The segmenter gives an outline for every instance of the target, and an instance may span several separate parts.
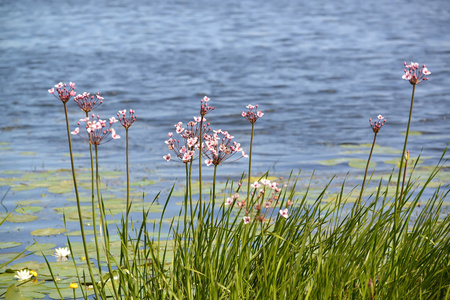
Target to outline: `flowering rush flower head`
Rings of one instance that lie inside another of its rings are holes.
[[[243,157],[248,157],[240,146],[240,144],[235,141],[231,141],[234,137],[230,135],[227,131],[223,131],[219,129],[220,130],[213,130],[213,134],[205,134],[203,138],[206,147],[203,148],[203,153],[206,157],[205,162],[207,166],[214,165],[220,165],[236,154],[239,151],[242,155],[233,161],[235,161]]]
[[[187,123],[186,127],[183,127],[183,123],[179,122],[175,125],[176,133],[181,136],[181,139],[177,139],[173,137],[173,132],[169,132],[168,135],[169,139],[164,142],[168,145],[168,149],[172,151],[177,159],[183,163],[187,163],[191,161],[194,157],[199,148],[200,121],[206,122],[206,119],[201,117],[194,117],[194,121]],[[210,123],[203,123],[203,133],[205,136],[209,134],[210,129],[209,127]],[[167,161],[173,160],[170,153],[162,157]]]
[[[411,64],[406,64],[408,63],[404,62],[405,67],[404,72],[405,73],[402,77],[402,79],[408,80],[411,84],[415,85],[428,80],[428,77],[424,77],[426,76],[431,74],[431,73],[425,66],[425,64],[422,65],[422,69],[421,70],[418,63],[411,62]]]
[[[100,119],[99,115],[96,116],[92,113],[92,120],[88,117],[81,119],[78,123],[79,127],[81,122],[85,123],[86,132],[83,131],[83,135],[81,135],[78,127],[70,133],[73,135],[79,135],[93,145],[100,145],[101,143],[105,143],[113,139],[119,139],[120,137],[111,126],[119,121],[113,117],[109,118],[109,126],[110,127],[106,128],[107,121]]]
[[[208,106],[208,103],[210,99],[206,95],[205,97],[201,99],[200,115],[203,117],[210,111],[214,110],[215,108],[216,107],[212,107]]]
[[[82,94],[78,94],[78,95],[74,97],[74,102],[79,106],[81,110],[87,113],[91,112],[93,110],[103,103],[103,96],[102,98],[98,92],[96,95],[92,95],[89,93],[85,92]]]
[[[378,133],[383,125],[385,124],[386,120],[382,115],[378,115],[378,121],[372,122],[372,120],[371,118],[369,119],[370,125],[374,133]]]
[[[24,270],[17,271],[15,276],[13,276],[19,280],[17,281],[24,281],[29,279],[34,275],[27,269],[22,269]]]
[[[48,91],[49,93],[54,95],[56,98],[60,99],[63,103],[67,103],[69,101],[70,97],[72,97],[76,95],[75,88],[75,83],[70,82],[69,85],[69,89],[67,88],[67,84],[65,83],[60,82],[53,88],[49,89]],[[55,93],[55,89],[56,87],[57,96]]]
[[[251,123],[255,123],[257,119],[263,116],[265,114],[261,112],[263,111],[257,111],[258,105],[257,103],[256,106],[250,104],[246,106],[248,110],[247,112],[244,111],[240,114]]]
[[[59,247],[61,248],[57,248],[54,250],[55,252],[54,256],[56,257],[58,262],[62,261],[66,261],[71,253],[69,249],[67,247],[63,248]]]
[[[279,213],[282,217],[287,218],[288,218],[288,209],[286,208],[284,209],[279,210]]]
[[[117,115],[119,121],[125,129],[128,129],[135,121],[137,117],[134,110],[130,109],[128,113],[128,118],[126,115],[127,112],[125,108],[124,110],[118,112]]]

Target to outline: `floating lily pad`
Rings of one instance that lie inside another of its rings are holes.
[[[19,154],[21,155],[34,156],[38,153],[34,152],[20,152]]]
[[[24,296],[20,290],[20,288],[13,284],[8,288],[6,292],[5,299],[18,300],[29,300],[28,298],[24,297]]]
[[[409,131],[409,136],[415,136],[422,135],[422,133],[418,131]],[[400,133],[403,135],[406,135],[406,131],[404,131]]]
[[[16,223],[25,223],[37,220],[38,218],[37,216],[33,215],[24,215],[10,214],[6,220],[7,222]],[[0,220],[5,218],[6,216],[6,214],[0,214]]]
[[[28,262],[23,262],[17,263],[9,267],[12,270],[19,270],[26,269],[33,270],[37,270],[41,269],[44,265],[43,264],[36,261],[26,261]]]
[[[34,236],[43,236],[56,235],[62,233],[66,231],[64,228],[54,229],[56,228],[46,228],[42,229],[38,229],[31,232],[30,234]]]
[[[73,153],[73,155],[72,153],[73,157],[81,157],[85,156],[81,153]],[[66,157],[70,157],[70,153],[64,153],[63,156]]]
[[[349,161],[349,166],[353,168],[364,169],[365,169],[367,164],[367,160],[361,159],[353,159]],[[376,162],[372,161],[370,161],[369,166],[369,168],[372,168],[376,166]]]
[[[134,182],[129,185],[133,186],[143,186],[152,185],[157,183],[157,181],[153,180],[142,180],[138,182]]]
[[[48,188],[48,191],[52,193],[57,193],[61,194],[68,193],[72,192],[74,189],[73,181],[71,180],[63,180],[65,181],[60,181],[58,185],[53,185]]]
[[[81,236],[81,231],[73,231],[65,233],[66,236]],[[94,230],[84,230],[84,232],[85,236],[92,235],[94,234]]]
[[[33,281],[31,282],[30,282],[25,285],[20,286],[20,289],[23,295],[29,299],[40,299],[45,298],[49,290],[49,288],[43,284],[43,281]]]
[[[15,247],[22,245],[22,243],[18,242],[10,241],[12,242],[0,242],[0,249],[14,248]]]
[[[39,204],[43,202],[40,200],[22,200],[14,202],[16,205],[25,206],[32,204]]]
[[[38,251],[42,251],[52,249],[56,247],[56,245],[52,243],[36,243],[27,247],[26,248],[27,251],[33,252]]]
[[[25,191],[35,189],[35,187],[30,185],[26,183],[20,183],[15,185],[10,189],[13,191]]]
[[[25,214],[30,214],[38,212],[42,210],[42,207],[38,206],[26,206],[22,207],[18,207],[15,211],[18,213]]]
[[[319,164],[327,166],[332,166],[337,165],[342,163],[346,163],[350,160],[347,158],[339,158],[335,159],[331,159],[327,160],[319,161]]]
[[[26,256],[26,254],[20,254],[20,252],[7,252],[3,253],[3,251],[0,256],[0,262],[6,262],[13,259],[17,259],[22,258]]]

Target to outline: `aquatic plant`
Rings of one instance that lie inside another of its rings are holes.
[[[129,213],[131,208],[130,205],[130,185],[129,162],[129,129],[135,121],[136,121],[137,117],[134,110],[130,109],[127,117],[127,111],[125,109],[118,112],[117,115],[119,121],[124,128],[126,132],[126,163],[127,185],[127,194],[126,207],[125,230],[125,242],[124,249],[127,253],[128,251],[129,225]],[[129,255],[126,253],[125,258]]]
[[[54,88],[49,89],[48,92],[61,100],[64,106],[64,111],[65,115],[67,136],[68,140],[69,150],[71,165],[72,176],[74,187],[77,205],[77,210],[79,221],[85,257],[89,262],[89,256],[85,234],[79,194],[74,163],[71,136],[67,106],[67,102],[71,99],[69,98],[76,95],[75,88],[75,83],[69,82],[70,89],[71,90],[67,89],[67,84],[61,82],[55,85],[58,96],[56,96]],[[94,281],[94,277],[91,265],[88,263],[88,271],[92,282]],[[94,287],[96,297],[98,297],[97,287]]]
[[[399,187],[401,178],[403,162],[405,156],[409,134],[412,115],[414,100],[415,91],[416,85],[426,81],[428,81],[429,77],[424,77],[432,74],[425,66],[425,64],[422,65],[422,69],[420,68],[418,63],[411,62],[410,64],[404,63],[405,68],[404,70],[404,74],[402,77],[402,79],[409,81],[413,87],[412,88],[412,92],[409,112],[408,121],[405,137],[399,169],[398,176],[396,191],[396,202],[399,197],[398,191],[399,193]]]
[[[149,217],[150,209],[142,210],[142,220],[134,227],[130,221],[130,213],[135,205],[130,199],[128,130],[136,119],[134,110],[123,110],[107,121],[82,109],[87,114],[72,132],[89,142],[91,153],[92,212],[95,243],[88,253],[81,213],[89,212],[90,206],[81,207],[74,167],[66,103],[73,95],[75,84],[65,85],[61,83],[49,91],[64,103],[73,177],[82,239],[81,246],[68,239],[68,247],[39,249],[48,266],[19,264],[10,271],[9,280],[13,281],[6,292],[0,293],[0,297],[22,297],[21,292],[46,287],[45,281],[54,280],[56,289],[51,298],[75,298],[80,290],[84,299],[121,299],[276,299],[447,299],[450,295],[450,274],[448,270],[450,218],[441,207],[450,192],[449,185],[433,187],[432,180],[439,175],[445,151],[439,163],[425,180],[418,181],[413,177],[414,163],[407,180],[406,173],[410,158],[409,150],[404,152],[401,162],[402,182],[395,195],[390,193],[392,172],[387,180],[381,178],[378,185],[363,202],[369,164],[374,150],[377,135],[386,121],[380,114],[375,122],[369,119],[374,138],[366,164],[361,189],[348,192],[344,181],[337,194],[329,193],[332,180],[324,187],[311,186],[313,175],[309,184],[299,187],[300,173],[297,178],[291,173],[288,178],[270,176],[269,172],[252,178],[251,160],[255,121],[264,114],[251,104],[241,115],[252,124],[248,173],[243,172],[241,178],[230,178],[217,189],[217,167],[247,156],[233,135],[224,130],[213,130],[204,116],[215,108],[208,106],[209,97],[200,101],[200,116],[184,125],[179,121],[175,126],[175,133],[170,132],[165,142],[170,152],[162,157],[167,161],[175,161],[185,165],[185,187],[177,197],[185,197],[177,217],[165,215],[178,184],[173,185],[163,203],[161,215],[156,220]],[[116,213],[122,213],[121,221],[115,224],[119,240],[115,242],[106,220],[106,204],[100,190],[98,145],[120,138],[112,126],[119,121],[126,131],[126,146],[127,192],[125,213],[122,201]],[[412,62],[405,71],[404,79],[409,80],[414,86],[426,80],[429,70]],[[209,202],[202,200],[202,163],[214,167],[214,175],[209,193]],[[193,201],[192,167],[199,158],[199,200]],[[96,188],[103,244],[98,243],[95,225],[94,184]],[[102,268],[100,252],[106,256],[107,272]],[[58,261],[49,263],[45,255],[54,253]],[[97,259],[97,271],[88,255],[94,252]],[[357,198],[351,214],[347,214],[352,198]],[[150,204],[159,202],[159,192]],[[94,168],[92,147],[95,149],[95,178]],[[245,178],[248,189],[241,190]],[[92,96],[81,96],[89,102]],[[90,102],[90,108],[99,107]]]
[[[24,270],[17,271],[15,276],[18,280],[19,281],[24,281],[29,279],[33,277],[33,274],[27,269],[22,269]]]
[[[64,248],[60,247],[55,249],[55,253],[54,255],[57,259],[58,262],[63,261],[64,261],[68,260],[68,256],[72,253],[71,252],[67,247]]]
[[[247,111],[242,111],[241,116],[248,120],[252,125],[251,134],[250,144],[249,157],[248,179],[247,196],[248,200],[249,199],[249,195],[251,178],[251,171],[252,153],[254,130],[255,122],[256,122],[258,118],[262,117],[264,114],[262,111],[258,111],[258,103],[254,106],[250,104],[245,107],[249,110]]]
[[[82,94],[78,94],[78,95],[74,97],[74,101],[80,108],[80,109],[86,113],[86,115],[103,103],[104,98],[100,96],[99,92],[95,95],[91,95],[90,93],[85,92]]]
[[[358,200],[357,198],[356,207],[357,211],[359,208],[363,193],[365,185],[367,175],[371,157],[372,155],[376,140],[377,135],[381,128],[385,123],[387,119],[384,119],[382,115],[378,115],[378,121],[376,121],[372,122],[372,119],[369,119],[370,125],[374,133],[374,137],[371,148],[369,156],[367,160],[367,162],[365,170],[363,182],[362,182],[360,194]]]

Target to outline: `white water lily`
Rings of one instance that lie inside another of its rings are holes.
[[[70,250],[66,247],[64,248],[56,248],[55,251],[55,255],[53,256],[57,257],[57,261],[59,262],[61,261],[65,261],[67,260],[69,255],[71,254]]]
[[[22,281],[30,279],[33,276],[28,269],[22,269],[24,270],[17,271],[17,273],[14,277],[18,278],[19,281]]]

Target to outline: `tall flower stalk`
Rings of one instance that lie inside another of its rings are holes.
[[[200,122],[199,143],[199,150],[200,148],[199,155],[199,216],[200,224],[201,224],[203,220],[202,191],[202,160],[203,140],[203,126],[204,118],[208,112],[209,112],[215,109],[215,107],[211,107],[207,105],[210,99],[206,95],[200,102]]]
[[[235,161],[243,157],[248,157],[240,146],[240,144],[233,140],[234,136],[231,136],[227,131],[223,131],[220,129],[214,130],[212,134],[204,134],[205,146],[203,149],[203,153],[205,157],[205,164],[208,166],[214,165],[213,190],[212,198],[211,221],[213,227],[214,221],[215,200],[216,192],[215,193],[216,186],[216,182],[217,166],[225,163],[237,153],[241,153],[241,156],[232,161]]]
[[[182,121],[175,124],[175,133],[179,135],[182,139],[176,139],[173,132],[169,132],[168,135],[169,139],[164,142],[168,148],[174,155],[169,153],[163,157],[167,162],[174,160],[185,164],[186,172],[185,210],[185,225],[187,218],[187,199],[189,194],[189,203],[191,215],[191,222],[194,216],[193,209],[191,187],[191,178],[192,164],[196,156],[199,149],[199,143],[198,143],[200,131],[200,127],[203,129],[202,132],[209,132],[209,122],[200,126],[200,120],[205,118],[199,117],[194,117],[194,121],[188,122],[184,128]]]
[[[94,146],[96,162],[95,164],[97,196],[100,214],[100,226],[104,233],[103,236],[104,240],[107,264],[114,292],[117,293],[114,281],[112,278],[113,274],[110,256],[109,239],[105,217],[105,211],[100,192],[100,181],[98,161],[98,147],[100,144],[108,142],[114,139],[119,139],[120,137],[111,126],[119,121],[114,117],[109,118],[109,127],[107,128],[107,121],[101,119],[99,115],[92,114],[91,118],[87,117],[82,119],[78,122],[78,126],[80,126],[82,121],[86,130],[80,131],[79,127],[70,133],[73,135],[78,135],[89,142],[89,144]]]
[[[249,157],[248,180],[247,193],[247,201],[250,201],[250,197],[249,199],[250,194],[251,174],[252,151],[253,140],[254,134],[254,127],[256,120],[264,115],[265,114],[261,112],[263,111],[257,111],[258,107],[257,103],[256,106],[250,104],[245,107],[249,110],[247,112],[243,111],[241,114],[244,118],[248,120],[252,125],[251,136],[250,144]]]
[[[137,117],[134,110],[130,109],[128,115],[125,109],[118,112],[117,115],[118,119],[121,124],[125,129],[126,133],[126,162],[127,184],[127,195],[126,210],[125,233],[126,242],[125,247],[126,251],[128,252],[128,236],[129,222],[130,200],[130,188],[129,165],[129,129],[135,121]],[[128,253],[126,253],[125,257],[128,257]]]
[[[69,82],[69,89],[66,83],[59,82],[54,88],[49,89],[48,92],[56,97],[56,98],[61,100],[64,106],[65,117],[66,121],[66,125],[70,157],[72,174],[77,205],[77,209],[80,226],[81,233],[83,245],[89,273],[92,282],[95,282],[91,264],[90,263],[89,254],[87,248],[87,244],[85,235],[83,219],[82,216],[80,199],[78,189],[74,164],[73,153],[71,141],[69,121],[68,115],[67,104],[71,97],[76,96],[75,87],[75,83]],[[97,299],[99,299],[97,286],[94,283],[94,292]],[[55,95],[55,88],[56,88],[57,95]]]
[[[402,176],[403,159],[405,159],[407,144],[408,140],[413,108],[415,92],[416,85],[428,80],[426,76],[432,73],[425,67],[424,63],[421,70],[418,63],[411,62],[411,64],[404,63],[405,68],[403,74],[402,79],[409,81],[413,86],[407,127],[402,154],[400,161],[396,190],[394,208],[394,225],[393,246],[392,263],[391,267],[393,271],[395,267],[396,258],[397,234],[399,224],[401,205],[400,201],[401,197],[401,194],[399,195],[400,184]],[[394,270],[395,280],[398,273]]]
[[[356,210],[359,210],[360,205],[362,198],[363,193],[365,186],[366,179],[370,162],[373,151],[376,141],[377,135],[381,128],[385,123],[386,119],[383,120],[383,116],[382,115],[378,115],[378,121],[372,122],[372,119],[369,119],[370,125],[374,133],[374,137],[367,163],[363,180],[361,187],[360,195],[359,196],[356,203]]]
[[[406,150],[405,160],[405,164],[403,172],[403,175],[402,186],[399,201],[399,202],[401,206],[403,195],[405,182],[406,180],[406,173],[408,162],[410,155],[409,149],[407,152]]]
[[[83,94],[79,94],[74,97],[74,101],[85,114],[87,119],[89,117],[89,113],[103,103],[104,98],[98,93],[94,96],[89,93],[85,92]],[[96,214],[95,191],[95,185],[94,162],[92,143],[89,143],[90,156],[91,168],[91,197],[92,219],[94,234],[94,240],[96,249],[99,249],[98,237],[96,219],[97,214]],[[97,258],[97,262],[98,270],[101,277],[102,275],[101,262],[100,255],[100,251],[96,251]],[[89,131],[89,141],[91,134]]]
[[[412,63],[408,65],[405,61],[404,63],[405,67],[404,72],[405,73],[402,77],[402,79],[409,81],[413,86],[409,113],[407,129],[406,131],[402,155],[400,162],[399,171],[396,190],[396,201],[399,197],[398,191],[399,193],[399,187],[401,179],[402,171],[403,161],[405,157],[410,127],[412,117],[412,113],[414,101],[415,91],[416,85],[428,80],[426,76],[432,74],[425,66],[425,64],[422,65],[422,69],[420,69],[419,64],[411,62]]]

